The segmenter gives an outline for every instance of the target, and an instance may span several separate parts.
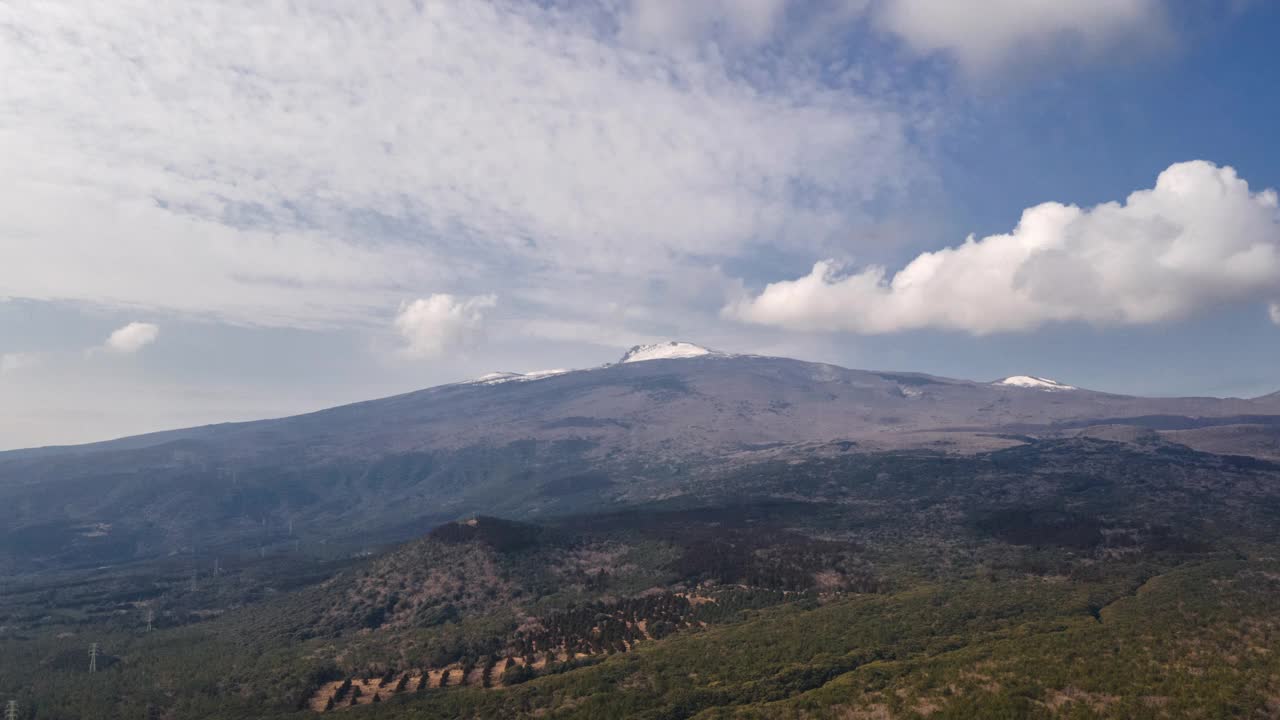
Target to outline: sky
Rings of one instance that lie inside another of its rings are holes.
[[[1254,396],[1280,390],[1280,92],[1280,3],[1251,0],[808,0],[448,0],[333,2],[50,2],[0,4],[0,364],[0,449],[93,441],[167,428],[287,415],[502,371],[587,367],[613,361],[631,345],[677,338],[724,350],[984,380],[1029,373],[1096,390],[1149,395]]]

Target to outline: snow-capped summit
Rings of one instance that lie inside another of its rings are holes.
[[[634,346],[623,355],[618,364],[652,360],[690,358],[703,356],[723,354],[695,344],[678,341],[671,341],[664,343],[638,345]]]
[[[1050,379],[1033,376],[1018,375],[1005,378],[994,383],[996,385],[1010,386],[1051,391],[1058,391],[1073,390],[1078,389],[1073,386],[1067,385]]]

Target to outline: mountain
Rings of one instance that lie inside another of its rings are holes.
[[[865,371],[783,358],[720,353],[684,341],[631,348],[617,363],[582,370],[500,374],[289,418],[191,428],[81,446],[0,452],[0,527],[0,568],[106,563],[200,546],[272,547],[299,536],[356,542],[404,538],[439,522],[478,512],[527,518],[599,509],[691,493],[733,468],[799,453],[916,449],[965,454],[1013,446],[1037,438],[1099,433],[1098,426],[1138,427],[1157,433],[1181,432],[1194,448],[1197,430],[1230,427],[1280,428],[1280,395],[1255,399],[1143,398],[1090,391],[1027,375],[989,384],[906,372]],[[1230,452],[1232,433],[1219,430],[1204,435],[1217,452]],[[1252,436],[1242,440],[1246,449],[1267,442]]]
[[[178,430],[96,444],[0,453],[0,697],[16,698],[27,718],[313,718],[333,712],[381,718],[546,719],[713,717],[1107,717],[1272,717],[1280,682],[1280,628],[1280,399],[1142,398],[1096,392],[1030,374],[980,382],[717,352],[687,342],[632,347],[618,362],[585,370],[505,373],[291,418]],[[88,648],[97,648],[96,672],[85,672]]]

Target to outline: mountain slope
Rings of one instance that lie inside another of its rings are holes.
[[[1017,444],[1010,434],[1050,435],[1098,424],[1126,424],[1172,430],[1238,423],[1279,425],[1280,399],[1138,398],[1074,389],[1069,392],[941,378],[914,373],[871,372],[781,358],[723,355],[687,343],[631,350],[630,361],[584,370],[538,375],[527,381],[459,383],[284,419],[193,428],[85,446],[0,453],[0,527],[0,568],[112,562],[199,545],[231,545],[252,550],[302,538],[402,538],[438,522],[477,512],[526,517],[598,508],[690,492],[721,466],[833,443],[860,449],[927,448],[967,452]]]
[[[1081,390],[1052,394],[1037,392],[1053,380],[1025,385],[1013,377],[992,385],[911,373],[862,371],[781,358],[724,355],[707,351],[671,359],[652,357],[651,349],[635,348],[619,363],[598,368],[517,376],[538,382],[497,382],[515,374],[444,386],[284,419],[190,428],[84,446],[0,452],[0,469],[26,459],[91,454],[101,457],[161,446],[216,450],[230,461],[284,448],[304,448],[309,456],[373,456],[392,452],[501,443],[523,438],[542,440],[584,437],[635,447],[674,443],[696,451],[719,450],[737,443],[821,441],[862,435],[967,428],[990,430],[1020,426],[1161,415],[1214,418],[1280,413],[1280,393],[1253,400],[1205,398],[1141,398]]]

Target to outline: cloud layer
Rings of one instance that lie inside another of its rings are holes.
[[[1219,304],[1268,301],[1280,294],[1280,227],[1275,190],[1253,192],[1232,168],[1197,161],[1175,164],[1161,173],[1154,188],[1132,193],[1124,203],[1107,203],[1088,209],[1048,202],[1025,210],[1013,233],[966,240],[962,245],[921,254],[891,278],[882,266],[845,274],[835,261],[819,261],[807,277],[770,284],[756,298],[746,297],[726,308],[725,314],[747,322],[806,330],[829,330],[873,334],[925,328],[959,330],[977,334],[1030,330],[1052,322],[1080,321],[1102,326],[1146,324],[1177,320]]]
[[[449,294],[435,294],[404,305],[395,320],[395,325],[407,344],[404,351],[412,357],[433,358],[455,349],[465,350],[473,347],[483,339],[485,312],[496,305],[496,298],[492,295],[464,298],[459,298]]]
[[[49,2],[0,15],[12,41],[0,45],[0,155],[25,171],[0,176],[0,296],[149,308],[251,325],[306,327],[385,327],[399,299],[443,290],[463,295],[546,296],[545,290],[597,283],[614,289],[622,303],[621,288],[644,287],[651,275],[699,272],[726,259],[748,259],[765,243],[783,253],[839,254],[843,244],[930,180],[925,147],[940,113],[931,90],[913,91],[883,67],[863,67],[866,58],[831,59],[829,48],[848,48],[850,34],[876,27],[926,54],[942,50],[964,61],[1053,35],[1136,32],[1160,7],[1154,0],[1058,3],[992,0],[984,10],[941,24],[930,19],[953,12],[921,0],[758,0],[688,3],[669,0],[601,0],[584,4],[459,1],[413,5],[386,0],[332,7],[218,1],[199,5]],[[542,311],[571,316],[582,303],[563,297]],[[76,34],[63,32],[72,16],[81,17]]]
[[[308,326],[384,321],[398,299],[440,289],[484,294],[493,275],[557,282],[563,273],[617,273],[637,278],[688,257],[732,255],[763,239],[795,246],[834,238],[863,216],[869,202],[909,186],[917,169],[906,110],[853,87],[834,87],[804,62],[765,58],[759,76],[747,77],[714,55],[667,54],[634,48],[584,14],[533,2],[359,3],[333,7],[219,1],[197,5],[46,3],[0,18],[18,39],[0,46],[0,155],[24,172],[0,175],[0,295],[159,308],[250,324]],[[67,17],[83,15],[75,33],[66,33]]]

